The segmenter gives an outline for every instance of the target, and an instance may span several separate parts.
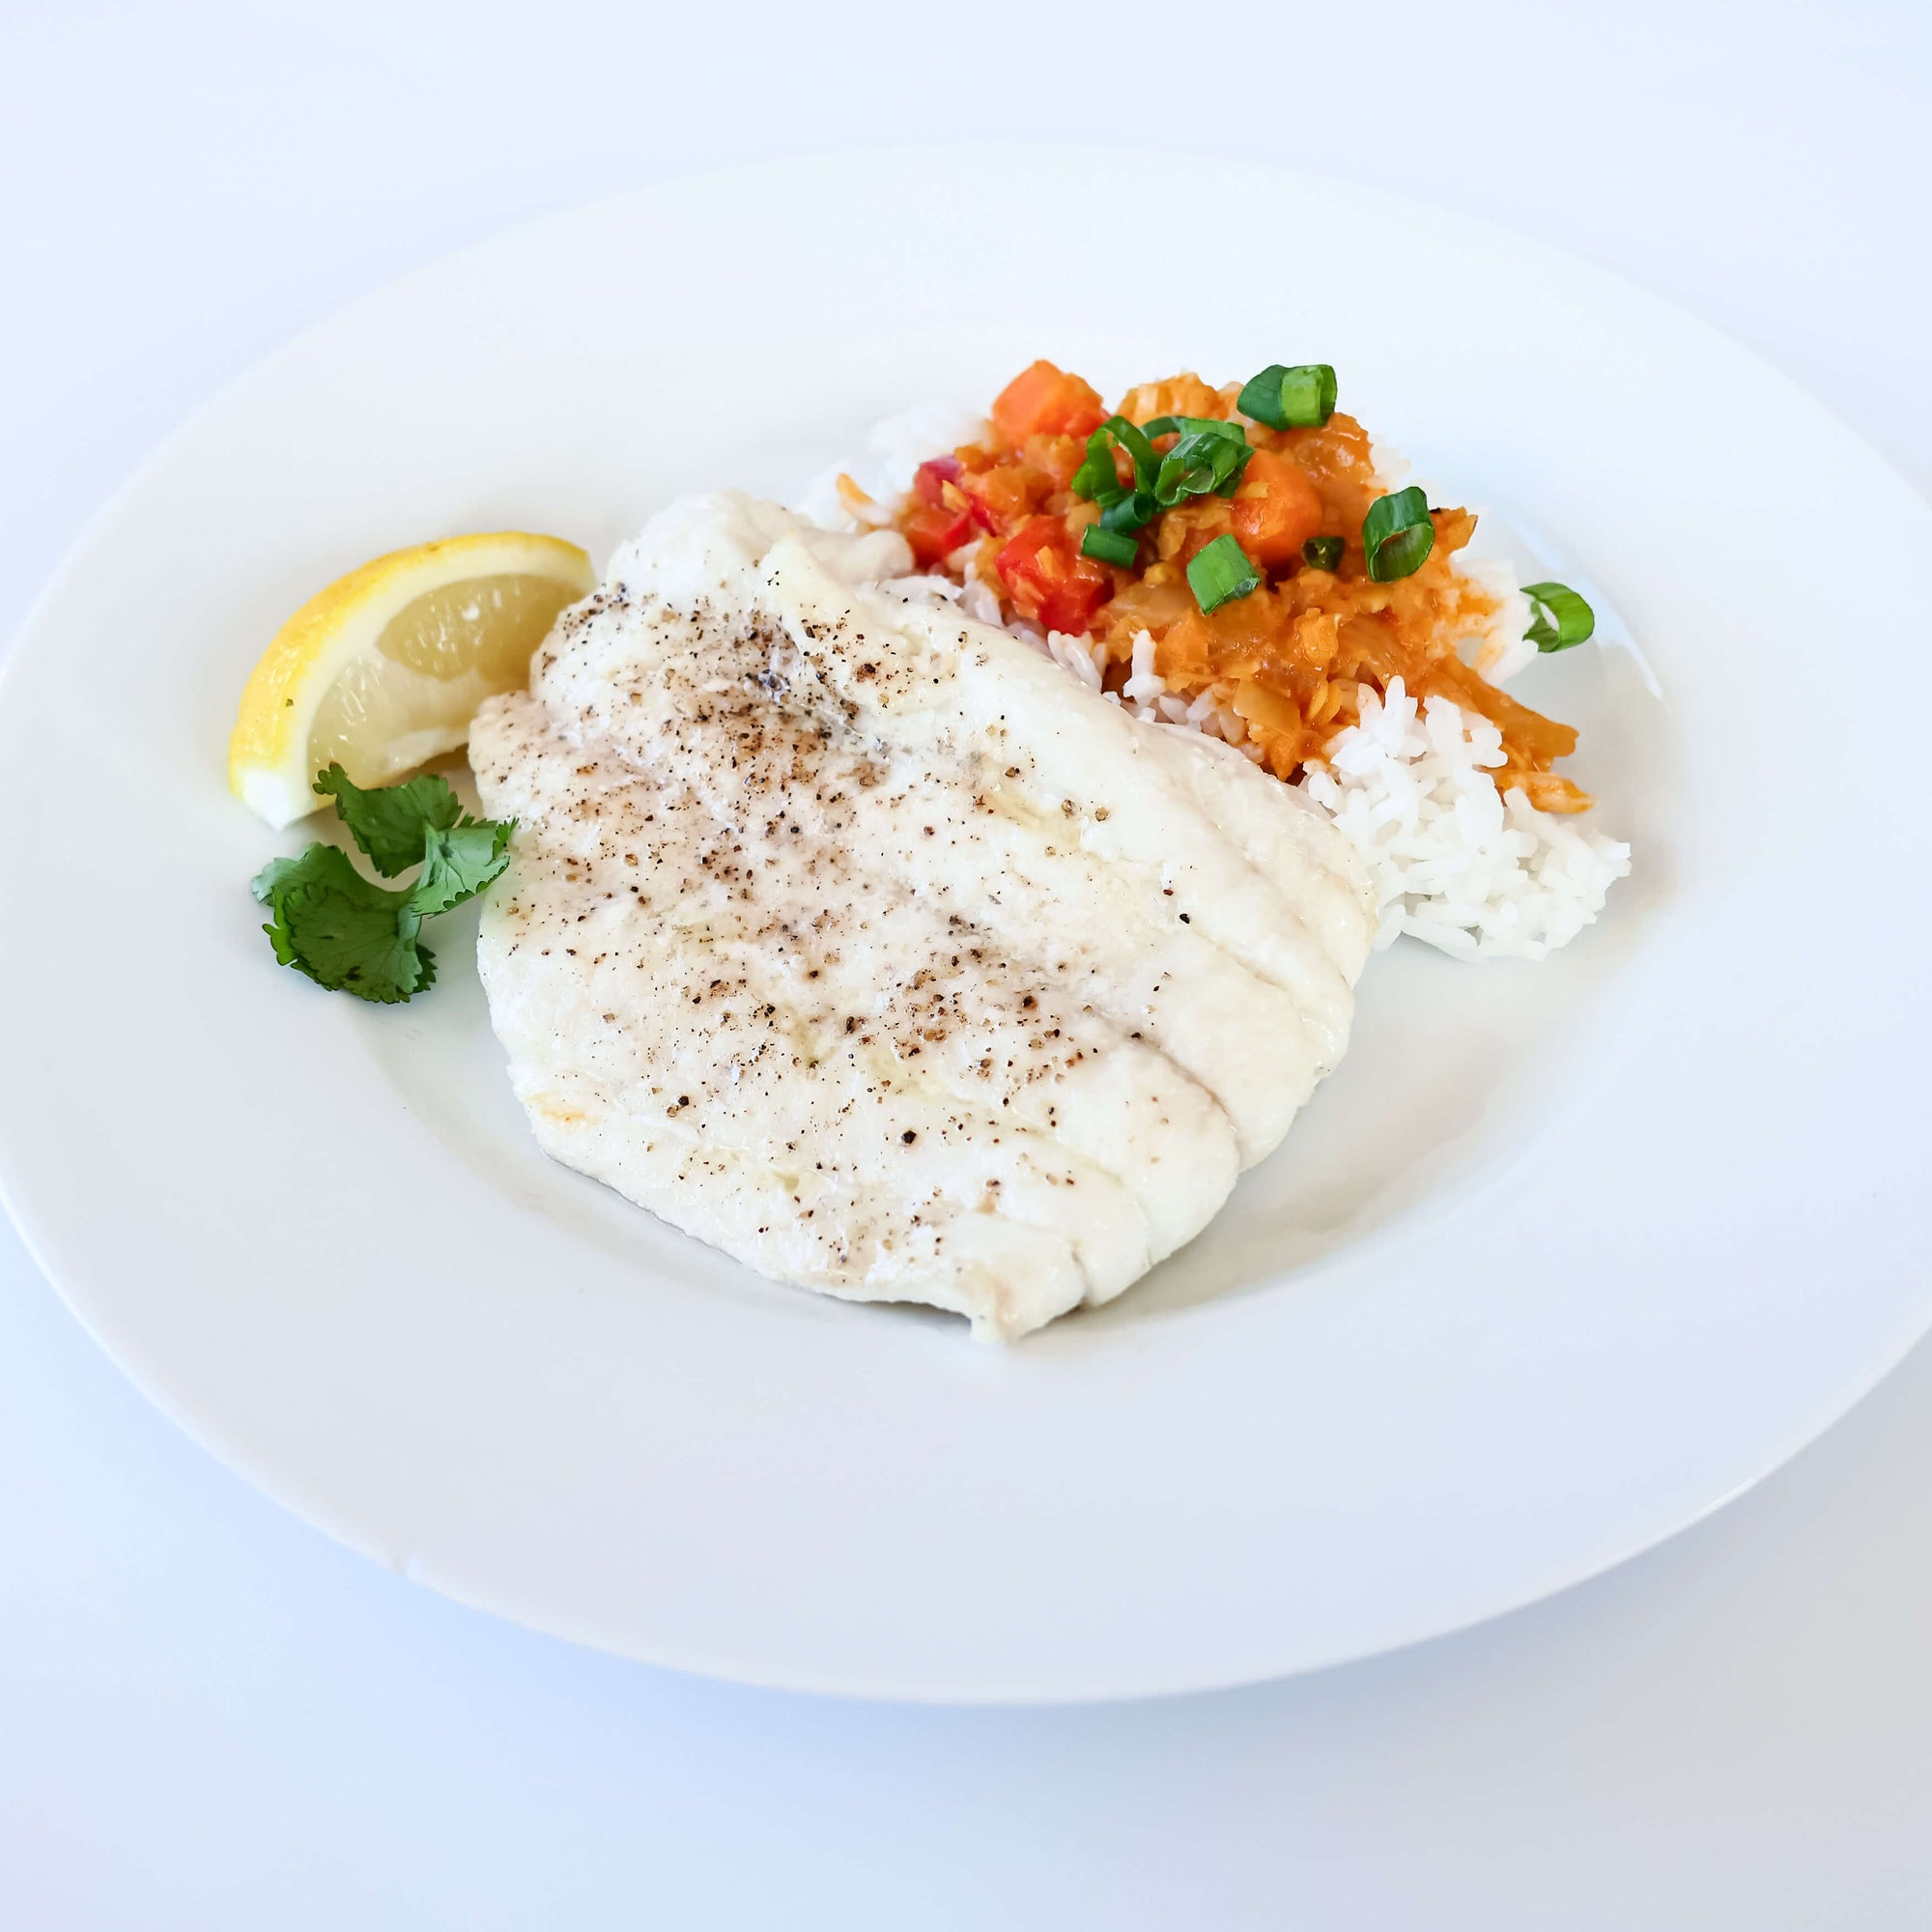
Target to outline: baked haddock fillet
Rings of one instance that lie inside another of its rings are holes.
[[[615,556],[603,587],[563,616],[533,661],[529,691],[490,701],[474,723],[469,753],[489,813],[517,820],[510,867],[485,904],[479,950],[482,977],[516,1092],[545,1151],[768,1276],[852,1299],[923,1302],[967,1316],[979,1335],[1009,1338],[1118,1293],[1207,1225],[1244,1168],[1270,1152],[1344,1047],[1375,916],[1365,870],[1345,838],[1287,788],[1217,740],[1138,721],[1008,633],[877,585],[910,566],[895,533],[840,538],[734,493],[674,504]]]

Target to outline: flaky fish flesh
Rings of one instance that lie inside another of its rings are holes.
[[[1347,839],[1294,793],[1215,739],[1138,720],[1019,639],[892,586],[910,557],[894,532],[840,537],[729,493],[672,505],[614,557],[602,588],[564,615],[532,663],[529,691],[489,702],[473,726],[470,754],[488,811],[517,820],[512,863],[483,911],[480,968],[515,1090],[545,1151],[767,1275],[852,1299],[923,1302],[966,1315],[980,1335],[1012,1337],[1120,1292],[1203,1229],[1342,1055],[1376,918],[1364,868]]]

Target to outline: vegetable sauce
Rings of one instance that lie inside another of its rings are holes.
[[[1357,717],[1363,684],[1382,695],[1397,676],[1414,696],[1441,696],[1497,724],[1507,760],[1492,776],[1547,811],[1583,811],[1591,799],[1551,766],[1576,749],[1577,732],[1515,701],[1463,660],[1458,645],[1494,627],[1500,602],[1455,564],[1477,524],[1466,508],[1425,508],[1419,490],[1386,495],[1361,424],[1332,408],[1333,371],[1312,422],[1261,399],[1265,377],[1310,388],[1315,370],[1280,371],[1216,389],[1190,373],[1131,388],[1111,417],[1094,388],[1043,359],[1016,376],[994,402],[987,440],[921,465],[897,522],[922,568],[962,579],[970,573],[1000,598],[1003,616],[1104,643],[1106,689],[1122,689],[1142,631],[1154,640],[1154,668],[1172,694],[1189,700],[1206,692],[1237,715],[1274,775],[1288,781]],[[1292,423],[1274,428],[1252,410]]]

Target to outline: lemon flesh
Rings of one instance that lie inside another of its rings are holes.
[[[382,556],[328,586],[285,624],[250,675],[230,742],[230,788],[270,825],[285,826],[324,803],[310,788],[316,772],[337,761],[357,785],[382,785],[466,743],[470,720],[485,697],[524,684],[531,655],[561,611],[595,587],[587,554],[554,537],[507,532],[446,540]]]

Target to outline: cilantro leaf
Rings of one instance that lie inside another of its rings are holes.
[[[467,821],[456,794],[441,777],[424,773],[399,785],[366,788],[354,784],[338,762],[318,774],[313,789],[324,796],[333,796],[337,814],[348,827],[356,843],[384,877],[394,877],[423,860],[426,839],[432,832],[450,830]]]
[[[434,955],[420,941],[421,921],[470,899],[504,871],[515,823],[470,818],[442,778],[425,774],[397,786],[362,788],[337,763],[318,774],[313,789],[334,799],[338,815],[381,873],[389,878],[421,865],[414,886],[391,891],[365,878],[343,849],[317,842],[298,857],[273,860],[251,883],[255,895],[273,915],[265,928],[280,963],[297,969],[324,987],[383,1004],[403,1002],[435,982]]]
[[[435,982],[434,956],[419,942],[421,920],[409,893],[384,889],[364,877],[341,849],[316,842],[298,857],[273,860],[250,884],[254,895],[272,914],[265,928],[278,959],[330,990],[342,990],[373,1002],[388,1004],[406,1000]]]
[[[410,904],[420,917],[444,912],[469,898],[497,878],[508,865],[508,842],[516,821],[466,821],[453,829],[432,829],[426,834],[422,872],[410,895]]]

